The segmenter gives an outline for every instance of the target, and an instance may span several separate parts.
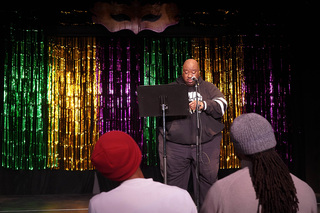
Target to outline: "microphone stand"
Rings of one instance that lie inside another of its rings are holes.
[[[165,119],[166,115],[165,111],[169,108],[168,107],[166,103],[166,98],[168,98],[164,96],[160,96],[160,101],[162,110],[163,126],[163,161],[164,169],[163,167],[164,177],[164,184],[167,184],[167,161],[166,144],[166,121]]]
[[[195,194],[196,200],[196,205],[199,213],[200,201],[200,175],[199,169],[200,149],[199,148],[200,142],[199,143],[200,137],[200,124],[199,111],[199,107],[198,88],[198,81],[199,80],[195,79],[196,99],[196,119],[197,125],[196,144],[196,183],[196,190]]]

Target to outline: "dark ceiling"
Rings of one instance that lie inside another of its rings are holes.
[[[300,16],[310,15],[309,13],[315,12],[316,4],[308,0],[292,1],[285,0],[281,1],[272,0],[266,1],[265,0],[259,1],[240,1],[230,0],[212,1],[198,0],[194,2],[182,0],[168,0],[171,2],[176,2],[181,11],[181,15],[184,16],[189,15],[195,12],[203,12],[203,11],[214,14],[222,10],[226,10],[232,12],[232,13],[247,19],[263,19],[270,22],[285,21],[290,21],[287,19],[296,19]],[[0,7],[1,14],[16,11],[20,13],[27,13],[30,15],[37,15],[48,20],[60,21],[55,19],[57,18],[60,11],[65,11],[78,10],[89,11],[97,0],[78,1],[65,1],[60,0],[56,1],[26,1],[22,2],[14,1],[8,1]],[[130,0],[117,0],[117,2],[130,2]],[[157,2],[159,1],[146,1],[149,2]],[[167,2],[165,0],[161,1],[160,2]],[[139,0],[144,1],[146,0]]]
[[[318,10],[314,2],[306,0],[294,1],[278,1],[274,0],[264,1],[240,1],[232,0],[210,1],[198,0],[193,2],[180,0],[160,0],[160,2],[176,2],[180,10],[180,22],[177,26],[168,28],[165,32],[177,35],[193,34],[191,35],[205,34],[214,32],[231,31],[238,33],[258,28],[268,28],[277,31],[288,32],[289,34],[298,33],[311,30],[315,26]],[[0,8],[1,22],[5,25],[11,22],[20,22],[23,24],[37,23],[45,27],[52,33],[63,34],[76,33],[81,34],[90,32],[94,34],[101,32],[106,33],[102,26],[93,26],[90,11],[96,0],[80,1],[65,1],[60,0],[56,1],[23,1],[25,2],[9,1]],[[117,0],[117,2],[131,2],[131,0]],[[155,1],[138,0],[148,2],[159,2]]]

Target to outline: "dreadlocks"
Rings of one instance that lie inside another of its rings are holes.
[[[290,213],[297,212],[299,208],[298,207],[298,199],[296,195],[296,189],[287,167],[284,163],[280,157],[273,148],[266,151],[258,153],[248,156],[252,162],[252,181],[255,189],[256,195],[259,200],[259,204],[258,213],[260,206],[262,207],[261,212],[264,213],[284,213],[282,212]]]

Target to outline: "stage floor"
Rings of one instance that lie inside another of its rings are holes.
[[[63,212],[70,213],[70,212],[81,213],[88,212],[88,206],[90,198],[94,196],[91,194],[81,194],[77,195],[38,195],[30,196],[32,195],[20,196],[0,196],[0,213],[7,212],[48,212],[52,213],[56,212],[63,213]]]
[[[81,213],[88,212],[88,205],[90,198],[94,196],[91,194],[80,194],[78,195],[37,195],[33,196],[29,195],[23,196],[0,196],[0,213],[4,213],[5,212],[9,213],[16,212],[44,212],[55,213],[53,212],[60,213],[71,213],[69,212]],[[320,213],[320,194],[317,194],[318,208],[318,213]]]

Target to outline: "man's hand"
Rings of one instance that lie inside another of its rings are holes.
[[[195,100],[191,102],[190,101],[189,106],[190,110],[195,111],[196,109],[196,100]],[[204,103],[202,101],[198,101],[199,109],[200,110],[202,110],[204,106]]]

